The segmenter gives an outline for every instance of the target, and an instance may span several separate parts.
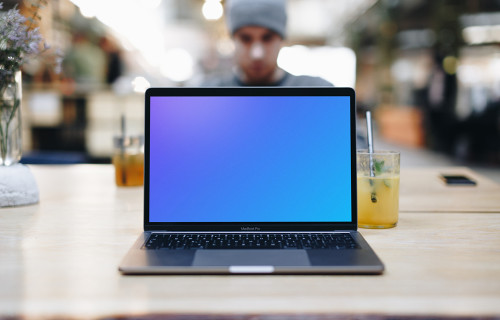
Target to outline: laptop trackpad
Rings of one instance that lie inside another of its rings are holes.
[[[239,250],[226,249],[222,250],[213,249],[209,250],[197,250],[194,257],[193,266],[278,266],[309,266],[310,264],[308,256],[305,250],[255,250],[251,249]]]

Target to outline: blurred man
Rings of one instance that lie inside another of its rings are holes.
[[[226,7],[228,27],[235,45],[235,64],[234,73],[227,76],[205,81],[204,86],[333,86],[329,82],[319,77],[303,76],[295,76],[278,67],[277,62],[278,55],[286,37],[286,25],[287,21],[286,6],[286,0],[228,0]]]
[[[286,6],[286,0],[228,0],[226,8],[228,27],[235,45],[235,54],[234,59],[235,65],[233,73],[223,77],[208,79],[201,86],[330,86],[334,85],[320,77],[304,76],[295,76],[278,67],[277,62],[278,55],[286,37],[286,25],[287,21]],[[366,149],[368,144],[362,135],[357,134],[357,148]]]

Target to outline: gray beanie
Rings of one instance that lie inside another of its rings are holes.
[[[258,26],[267,28],[279,34],[282,38],[286,38],[286,25],[287,21],[286,6],[286,0],[228,0],[226,5],[227,21],[229,27],[229,31],[233,34],[242,27],[247,26]]]

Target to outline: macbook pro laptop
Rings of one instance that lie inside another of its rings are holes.
[[[144,198],[144,231],[120,264],[119,269],[123,274],[237,274],[288,273],[303,274],[350,273],[381,274],[385,267],[357,230],[355,94],[351,88],[243,87],[239,88],[151,88],[146,91]]]

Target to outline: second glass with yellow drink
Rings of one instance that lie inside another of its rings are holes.
[[[130,136],[128,137],[115,137],[114,140],[115,152],[112,158],[112,162],[115,168],[115,179],[117,186],[143,186],[144,158],[144,140],[142,136]]]

